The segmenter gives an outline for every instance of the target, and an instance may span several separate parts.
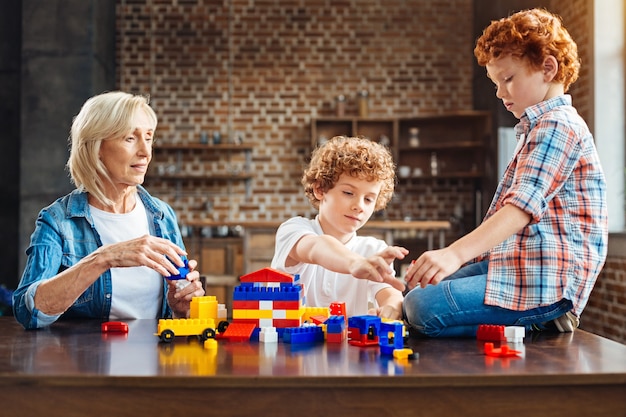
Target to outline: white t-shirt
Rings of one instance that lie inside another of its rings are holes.
[[[157,272],[150,268],[143,266],[141,267],[111,268],[112,288],[111,310],[109,316],[110,320],[121,319],[130,319],[159,318],[163,293],[163,277]],[[137,197],[135,207],[131,212],[122,214],[106,212],[90,206],[90,208],[96,229],[101,238],[103,245],[126,241],[149,234],[148,218],[142,200]]]
[[[376,306],[375,296],[377,292],[384,288],[390,287],[390,285],[356,278],[348,274],[343,274],[330,271],[316,264],[308,264],[302,263],[289,267],[285,267],[286,260],[292,248],[303,236],[312,234],[317,235],[324,235],[317,217],[313,220],[302,217],[294,217],[283,223],[279,228],[276,235],[275,253],[271,264],[272,268],[292,274],[300,274],[300,281],[304,286],[305,302],[307,306],[318,307],[327,307],[334,302],[345,302],[347,315],[350,316],[367,315],[369,304]],[[365,257],[369,257],[381,252],[388,246],[384,241],[373,237],[362,237],[356,235],[345,244],[347,249]]]

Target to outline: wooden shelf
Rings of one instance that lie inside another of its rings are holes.
[[[250,145],[222,144],[209,144],[191,143],[187,144],[169,143],[157,143],[152,150],[157,151],[167,151],[190,150],[206,150],[229,151],[252,151],[254,146]]]
[[[155,176],[152,176],[152,178],[158,178],[164,180],[219,180],[248,180],[254,177],[250,174],[246,173],[240,174],[209,174],[205,175],[195,174],[186,174],[182,173],[180,174],[167,174]]]
[[[251,170],[251,165],[253,145],[227,143],[213,144],[189,143],[157,143],[153,149],[155,154],[160,155],[174,153],[176,158],[176,162],[165,167],[161,165],[160,168],[165,168],[165,173],[159,169],[151,169],[151,175],[147,177],[148,181],[157,179],[178,182],[176,189],[179,198],[182,193],[181,181],[200,181],[204,180],[209,181],[245,181],[245,195],[248,199],[251,194],[251,181],[253,177]],[[190,152],[218,152],[225,153],[230,161],[231,154],[235,152],[245,152],[245,159],[243,169],[233,173],[211,173],[207,174],[191,173],[185,173],[183,169],[183,155]],[[152,160],[152,165],[159,165],[158,156]],[[231,195],[230,186],[227,194]]]

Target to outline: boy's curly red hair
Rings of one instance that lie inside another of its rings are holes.
[[[376,202],[375,211],[381,210],[386,207],[393,195],[395,183],[395,165],[389,149],[382,145],[365,138],[356,137],[336,136],[313,151],[310,163],[304,173],[301,181],[304,187],[305,194],[315,209],[319,209],[319,202],[313,193],[317,189],[326,192],[334,187],[338,181],[340,176],[345,173],[356,178],[374,182],[382,181],[382,186]]]
[[[572,39],[570,35],[563,25],[560,17],[544,9],[530,9],[515,13],[509,17],[494,21],[485,29],[477,41],[474,52],[479,65],[486,66],[491,60],[510,55],[514,57],[526,60],[532,69],[540,70],[546,57],[551,55],[556,58],[559,68],[554,80],[563,84],[565,92],[578,79],[580,64],[576,43]]]

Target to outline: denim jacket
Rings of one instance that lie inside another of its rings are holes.
[[[20,282],[13,295],[13,309],[16,320],[27,329],[45,327],[56,321],[59,317],[76,318],[90,318],[108,320],[111,306],[112,284],[110,270],[105,271],[61,316],[48,316],[34,307],[34,295],[40,283],[71,267],[103,244],[95,228],[86,193],[76,189],[40,211],[27,251],[27,262]],[[153,197],[142,187],[138,186],[138,195],[145,206],[151,235],[164,238],[184,249],[184,245],[175,214],[172,208],[161,200]],[[165,295],[161,301],[161,317],[172,316]],[[163,279],[164,294],[167,294],[167,282]]]

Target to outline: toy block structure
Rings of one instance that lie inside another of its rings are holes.
[[[395,350],[399,350],[404,348],[404,325],[401,321],[393,320],[382,320],[379,332],[379,339],[380,351],[382,355],[392,356]]]
[[[330,315],[330,311],[329,307],[314,307],[304,306],[303,321],[306,322],[312,322],[316,324],[320,324],[320,322],[324,322]]]
[[[298,327],[303,324],[304,306],[304,292],[302,286],[299,282],[299,276],[295,276],[270,268],[265,268],[240,277],[240,285],[234,288],[233,299],[233,323],[252,323],[259,329],[265,327],[275,327],[279,332],[288,327]]]
[[[353,316],[348,319],[348,340],[351,345],[359,346],[363,347],[368,346],[379,346],[379,335],[381,322],[381,318],[377,316],[366,315],[364,316]]]
[[[347,339],[347,329],[346,324],[347,324],[343,315],[333,315],[328,318],[323,325],[326,327],[326,339],[327,343],[340,343]]]
[[[193,297],[190,304],[190,318],[184,319],[159,319],[158,324],[156,336],[157,334],[163,342],[172,342],[175,336],[190,336],[195,335],[200,336],[203,341],[207,339],[215,337],[216,320],[218,316],[218,304],[215,296],[204,296],[200,297]]]

